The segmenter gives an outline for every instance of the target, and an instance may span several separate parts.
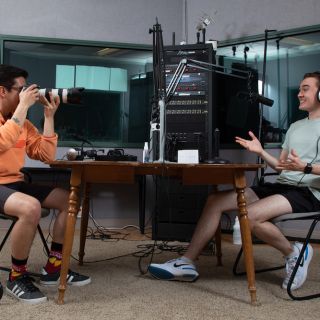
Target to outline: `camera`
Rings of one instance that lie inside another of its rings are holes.
[[[49,92],[50,93],[51,92],[53,96],[53,97],[58,96],[60,97],[60,101],[63,103],[74,104],[81,104],[81,94],[84,90],[84,88],[82,87],[76,87],[74,88],[58,88],[60,89],[52,88],[39,88],[39,93],[47,99],[50,100]]]

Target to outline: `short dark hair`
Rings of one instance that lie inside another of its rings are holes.
[[[11,88],[15,83],[15,78],[22,77],[27,78],[28,76],[28,72],[23,69],[14,66],[2,64],[0,64],[0,86],[2,86],[10,90]]]
[[[313,71],[315,72],[306,73],[303,78],[304,79],[308,78],[312,77],[310,78],[314,78],[316,79],[318,83],[318,87],[320,88],[320,71]]]

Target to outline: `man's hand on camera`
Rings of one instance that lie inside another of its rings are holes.
[[[19,95],[20,104],[27,106],[28,108],[38,101],[39,99],[39,90],[37,85],[35,84],[32,85],[26,88],[22,89]]]
[[[41,95],[40,94],[39,102],[43,104],[44,108],[44,113],[45,117],[53,117],[60,104],[60,100],[59,96],[52,96],[54,95],[50,92],[49,94],[50,98],[50,102],[45,96]]]

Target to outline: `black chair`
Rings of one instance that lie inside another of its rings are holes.
[[[11,220],[11,223],[9,228],[2,240],[0,246],[0,253],[8,238],[14,226],[18,219],[16,217],[10,216],[0,212],[0,219],[7,220]],[[47,242],[43,234],[43,232],[40,226],[40,225],[37,226],[38,232],[39,234],[43,244],[44,249],[47,255],[48,257],[50,252],[50,251],[48,247]],[[32,178],[29,172],[24,168],[20,172],[24,173],[25,179],[28,183],[32,183]],[[46,208],[41,208],[41,218],[47,217],[50,213],[50,209]],[[0,266],[0,270],[11,272],[11,268],[4,267]],[[37,273],[35,273],[29,272],[30,275],[37,276],[41,276]]]
[[[5,215],[7,214],[0,213],[0,219],[7,220],[11,220],[11,223],[9,228],[2,240],[0,246],[0,253],[6,242],[14,226],[18,219],[16,217]],[[38,232],[39,234],[43,244],[44,249],[47,255],[48,257],[49,255],[50,251],[48,247],[47,242],[45,238],[42,230],[40,226],[40,225],[37,226]],[[50,210],[46,208],[42,208],[41,211],[41,218],[47,217],[50,213]],[[11,272],[11,268],[4,267],[0,266],[0,270]],[[39,274],[30,272],[30,274],[35,276],[39,276]]]
[[[295,266],[290,278],[287,288],[287,292],[290,297],[294,300],[307,300],[315,298],[320,297],[320,293],[313,294],[309,295],[299,296],[293,294],[291,288],[293,281],[303,257],[306,248],[308,243],[309,243],[315,227],[320,219],[320,211],[315,212],[301,213],[292,213],[283,215],[276,218],[272,220],[272,223],[276,224],[280,223],[284,223],[290,221],[305,221],[307,220],[312,221],[306,236],[303,241],[303,246]],[[238,272],[237,268],[241,257],[243,249],[241,248],[236,259],[233,267],[233,271],[234,275],[242,275],[246,272]],[[285,265],[281,265],[283,266],[279,266],[263,269],[257,270],[254,272],[259,273],[269,271],[277,270],[285,267]],[[257,243],[255,240],[253,243]]]

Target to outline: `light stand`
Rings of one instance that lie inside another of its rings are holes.
[[[165,86],[165,78],[164,55],[162,33],[161,26],[156,18],[156,23],[151,30],[150,28],[148,32],[153,34],[153,69],[154,91],[153,107],[150,124],[150,162],[156,161],[163,162],[164,160],[164,152],[165,126],[164,128],[165,120],[165,97],[166,93]],[[159,140],[159,145],[155,142]],[[159,147],[159,150],[156,149]]]

